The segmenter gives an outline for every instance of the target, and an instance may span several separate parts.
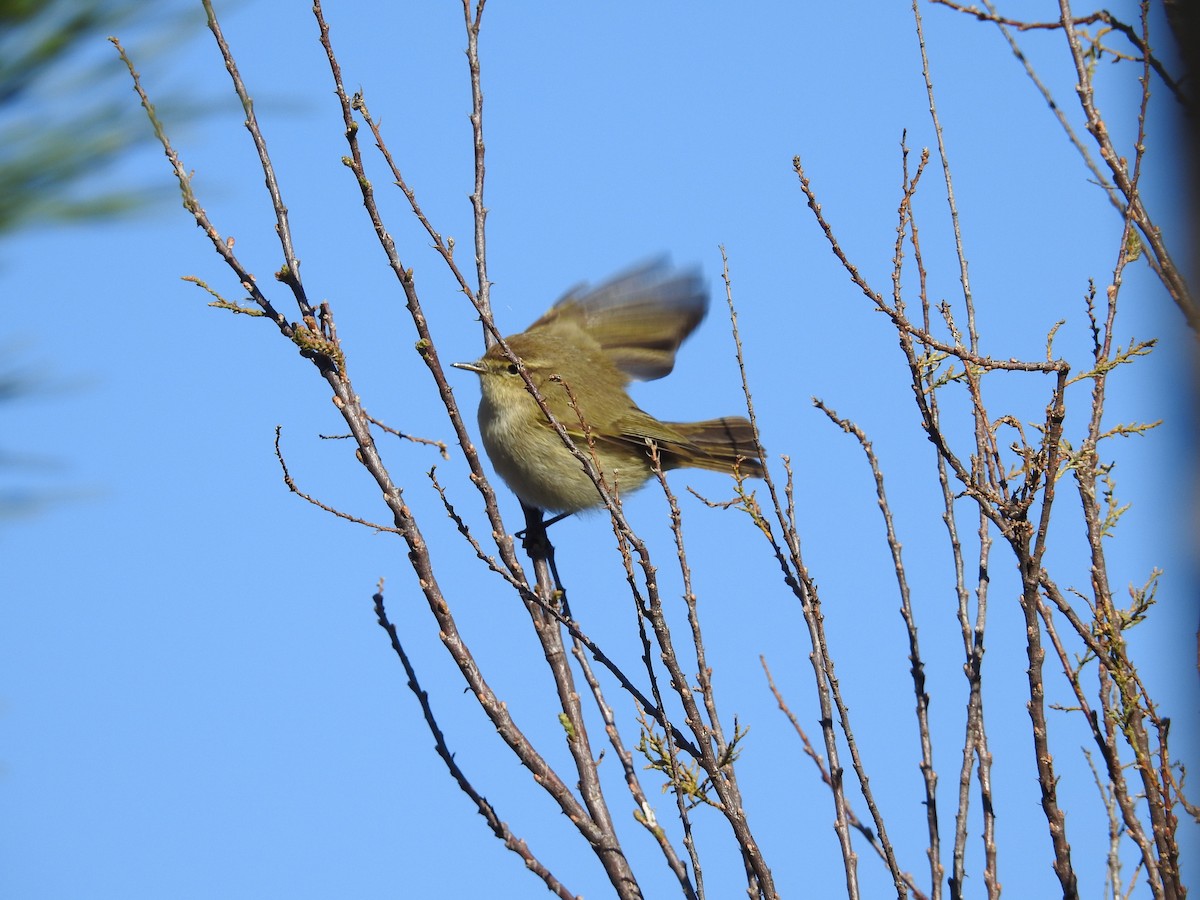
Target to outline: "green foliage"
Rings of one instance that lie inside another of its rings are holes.
[[[0,236],[35,222],[93,219],[141,208],[154,192],[141,188],[89,187],[131,148],[152,139],[135,103],[130,102],[122,68],[103,40],[109,32],[125,28],[142,30],[148,24],[160,31],[166,22],[152,4],[115,0],[0,0]]]
[[[113,164],[139,144],[149,145],[154,137],[129,89],[125,70],[105,40],[109,32],[126,29],[156,36],[164,47],[178,42],[180,18],[164,16],[162,4],[129,0],[0,0],[0,237],[37,223],[93,220],[140,208],[153,196],[169,196],[169,183],[164,180],[160,189],[114,186],[109,174]],[[36,513],[50,501],[75,495],[76,491],[46,491],[0,483],[0,522]],[[34,394],[48,377],[27,375],[8,353],[0,379],[0,403]],[[24,480],[31,469],[44,469],[53,462],[0,444],[0,473],[18,472]]]
[[[690,809],[700,805],[717,806],[720,802],[711,796],[712,779],[703,773],[698,763],[685,763],[680,760],[677,749],[671,746],[664,735],[648,719],[643,710],[638,711],[641,734],[636,750],[647,760],[646,769],[662,772],[667,778],[661,788],[664,793],[673,791],[681,796],[686,807]],[[741,727],[734,721],[734,737],[717,763],[720,768],[733,764],[740,754],[740,745],[748,730]]]

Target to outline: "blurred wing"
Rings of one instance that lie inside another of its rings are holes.
[[[672,370],[677,349],[704,317],[708,304],[707,289],[698,270],[673,271],[664,260],[658,260],[617,276],[593,289],[582,287],[572,290],[528,329],[564,331],[581,329],[594,340],[618,368],[631,378],[651,380],[663,377]]]

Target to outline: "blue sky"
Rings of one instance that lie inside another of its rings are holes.
[[[318,438],[343,430],[324,383],[266,323],[215,311],[181,276],[196,275],[235,300],[241,291],[189,217],[171,199],[132,219],[27,231],[0,243],[5,352],[39,389],[4,408],[4,451],[26,457],[2,476],[51,500],[30,516],[0,522],[0,798],[0,889],[7,897],[538,896],[542,888],[494,838],[446,775],[370,604],[377,579],[460,763],[509,824],[574,892],[606,897],[604,875],[575,832],[499,741],[448,661],[398,540],[337,521],[287,493],[272,448],[278,424],[293,477],[321,500],[373,520],[385,514],[347,442]],[[904,129],[913,155],[934,144],[909,5],[765,3],[735,14],[726,3],[515,5],[491,0],[483,30],[489,263],[496,319],[508,333],[523,329],[566,289],[659,254],[704,268],[717,302],[665,381],[635,386],[635,400],[653,414],[679,420],[737,413],[742,399],[721,299],[719,243],[728,249],[751,387],[778,478],[781,453],[792,457],[805,559],[821,589],[828,631],[867,767],[904,865],[922,881],[928,870],[913,702],[894,580],[869,473],[857,445],[810,406],[815,395],[866,429],[882,462],[908,569],[932,691],[945,846],[950,840],[965,684],[936,483],[894,335],[833,259],[798,189],[791,158],[800,155],[839,240],[877,290],[889,290]],[[257,109],[284,192],[310,297],[331,302],[358,391],[372,414],[408,432],[452,442],[450,461],[421,446],[384,446],[426,536],[461,625],[499,695],[555,763],[565,762],[560,728],[525,614],[458,540],[424,474],[432,465],[480,534],[485,520],[414,344],[415,334],[346,168],[339,110],[307,4],[217,7]],[[1090,278],[1105,286],[1115,263],[1119,222],[994,29],[939,7],[922,8],[986,353],[1038,358],[1057,319],[1056,350],[1083,367],[1089,338],[1082,300]],[[721,475],[683,471],[669,479],[681,499],[723,717],[749,727],[740,773],[750,818],[784,895],[836,896],[841,876],[829,797],[766,688],[760,653],[814,741],[819,733],[804,620],[748,519],[704,508],[683,486],[718,497],[728,490]],[[1126,272],[1118,339],[1160,337],[1158,350],[1111,380],[1110,421],[1166,420],[1154,434],[1110,445],[1120,496],[1134,504],[1108,548],[1114,584],[1142,584],[1155,565],[1166,570],[1158,608],[1133,637],[1151,693],[1174,720],[1174,755],[1196,760],[1195,582],[1189,580],[1193,446],[1185,391],[1191,335],[1145,266]],[[458,4],[330,2],[326,9],[348,88],[360,88],[427,214],[470,262],[470,139],[463,27]],[[203,28],[165,53],[135,26],[127,37],[149,91],[208,103],[202,118],[163,115],[204,207],[282,309],[273,214],[221,60]],[[994,548],[986,691],[999,806],[1000,877],[1008,897],[1052,896],[1055,890],[1027,734],[1024,649],[1009,555]],[[585,630],[639,673],[636,625],[607,520],[594,514],[555,526],[559,565]],[[478,356],[479,327],[376,159],[371,160],[390,230],[415,277],[444,360]],[[1083,894],[1102,890],[1105,825],[1080,748],[1090,740],[1072,715],[1053,712],[1054,745]],[[927,170],[918,210],[933,296],[959,299],[939,164]],[[1169,125],[1151,129],[1146,201],[1179,248],[1181,198]],[[628,515],[650,543],[670,599],[680,591],[661,494],[649,489],[627,500]],[[675,890],[632,815],[614,764],[609,797],[649,897]],[[740,896],[744,887],[717,815],[698,816],[710,897]],[[1072,81],[1061,35],[1029,33],[1022,45],[1072,115]],[[1032,376],[995,381],[994,411],[1040,419],[1048,386]],[[106,185],[172,188],[163,155],[149,146],[101,177]],[[1100,104],[1127,149],[1130,145],[1127,73],[1103,63]],[[1086,585],[1072,499],[1054,561],[1062,585]],[[889,895],[887,871],[858,845],[864,897]],[[969,890],[982,894],[979,839],[971,834]],[[1067,429],[1078,442],[1087,387],[1079,386]],[[473,410],[479,387],[459,371],[456,396]],[[1050,5],[1023,3],[1004,12],[1051,19]],[[498,488],[512,529],[521,522],[514,498]],[[619,715],[632,722],[632,707],[609,685]],[[1153,110],[1172,114],[1161,88]],[[654,793],[663,820],[674,804]]]

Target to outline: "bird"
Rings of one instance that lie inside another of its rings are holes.
[[[622,496],[640,487],[654,475],[651,448],[656,449],[662,470],[690,467],[727,472],[740,479],[763,476],[762,450],[752,424],[742,416],[729,416],[696,422],[663,422],[635,405],[626,388],[632,380],[658,380],[673,371],[677,349],[704,319],[710,301],[705,282],[697,269],[676,270],[660,260],[630,269],[591,289],[584,285],[571,290],[523,332],[509,336],[504,341],[520,363],[512,361],[498,342],[476,361],[452,365],[479,374],[482,394],[477,415],[483,444],[495,470],[523,504],[562,516],[603,505],[603,499],[581,463],[569,450],[527,388],[523,372],[536,387],[556,421],[566,429],[577,449],[592,457],[609,492]]]

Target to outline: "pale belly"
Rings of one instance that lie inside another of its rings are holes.
[[[525,503],[552,512],[573,512],[602,504],[599,493],[580,461],[573,456],[553,429],[530,423],[528,417],[486,413],[481,406],[479,419],[483,442],[493,466],[513,492]],[[610,489],[614,481],[619,492],[625,494],[639,487],[650,474],[649,465],[631,454],[624,460],[605,453],[598,462]],[[578,448],[589,453],[587,445]]]

